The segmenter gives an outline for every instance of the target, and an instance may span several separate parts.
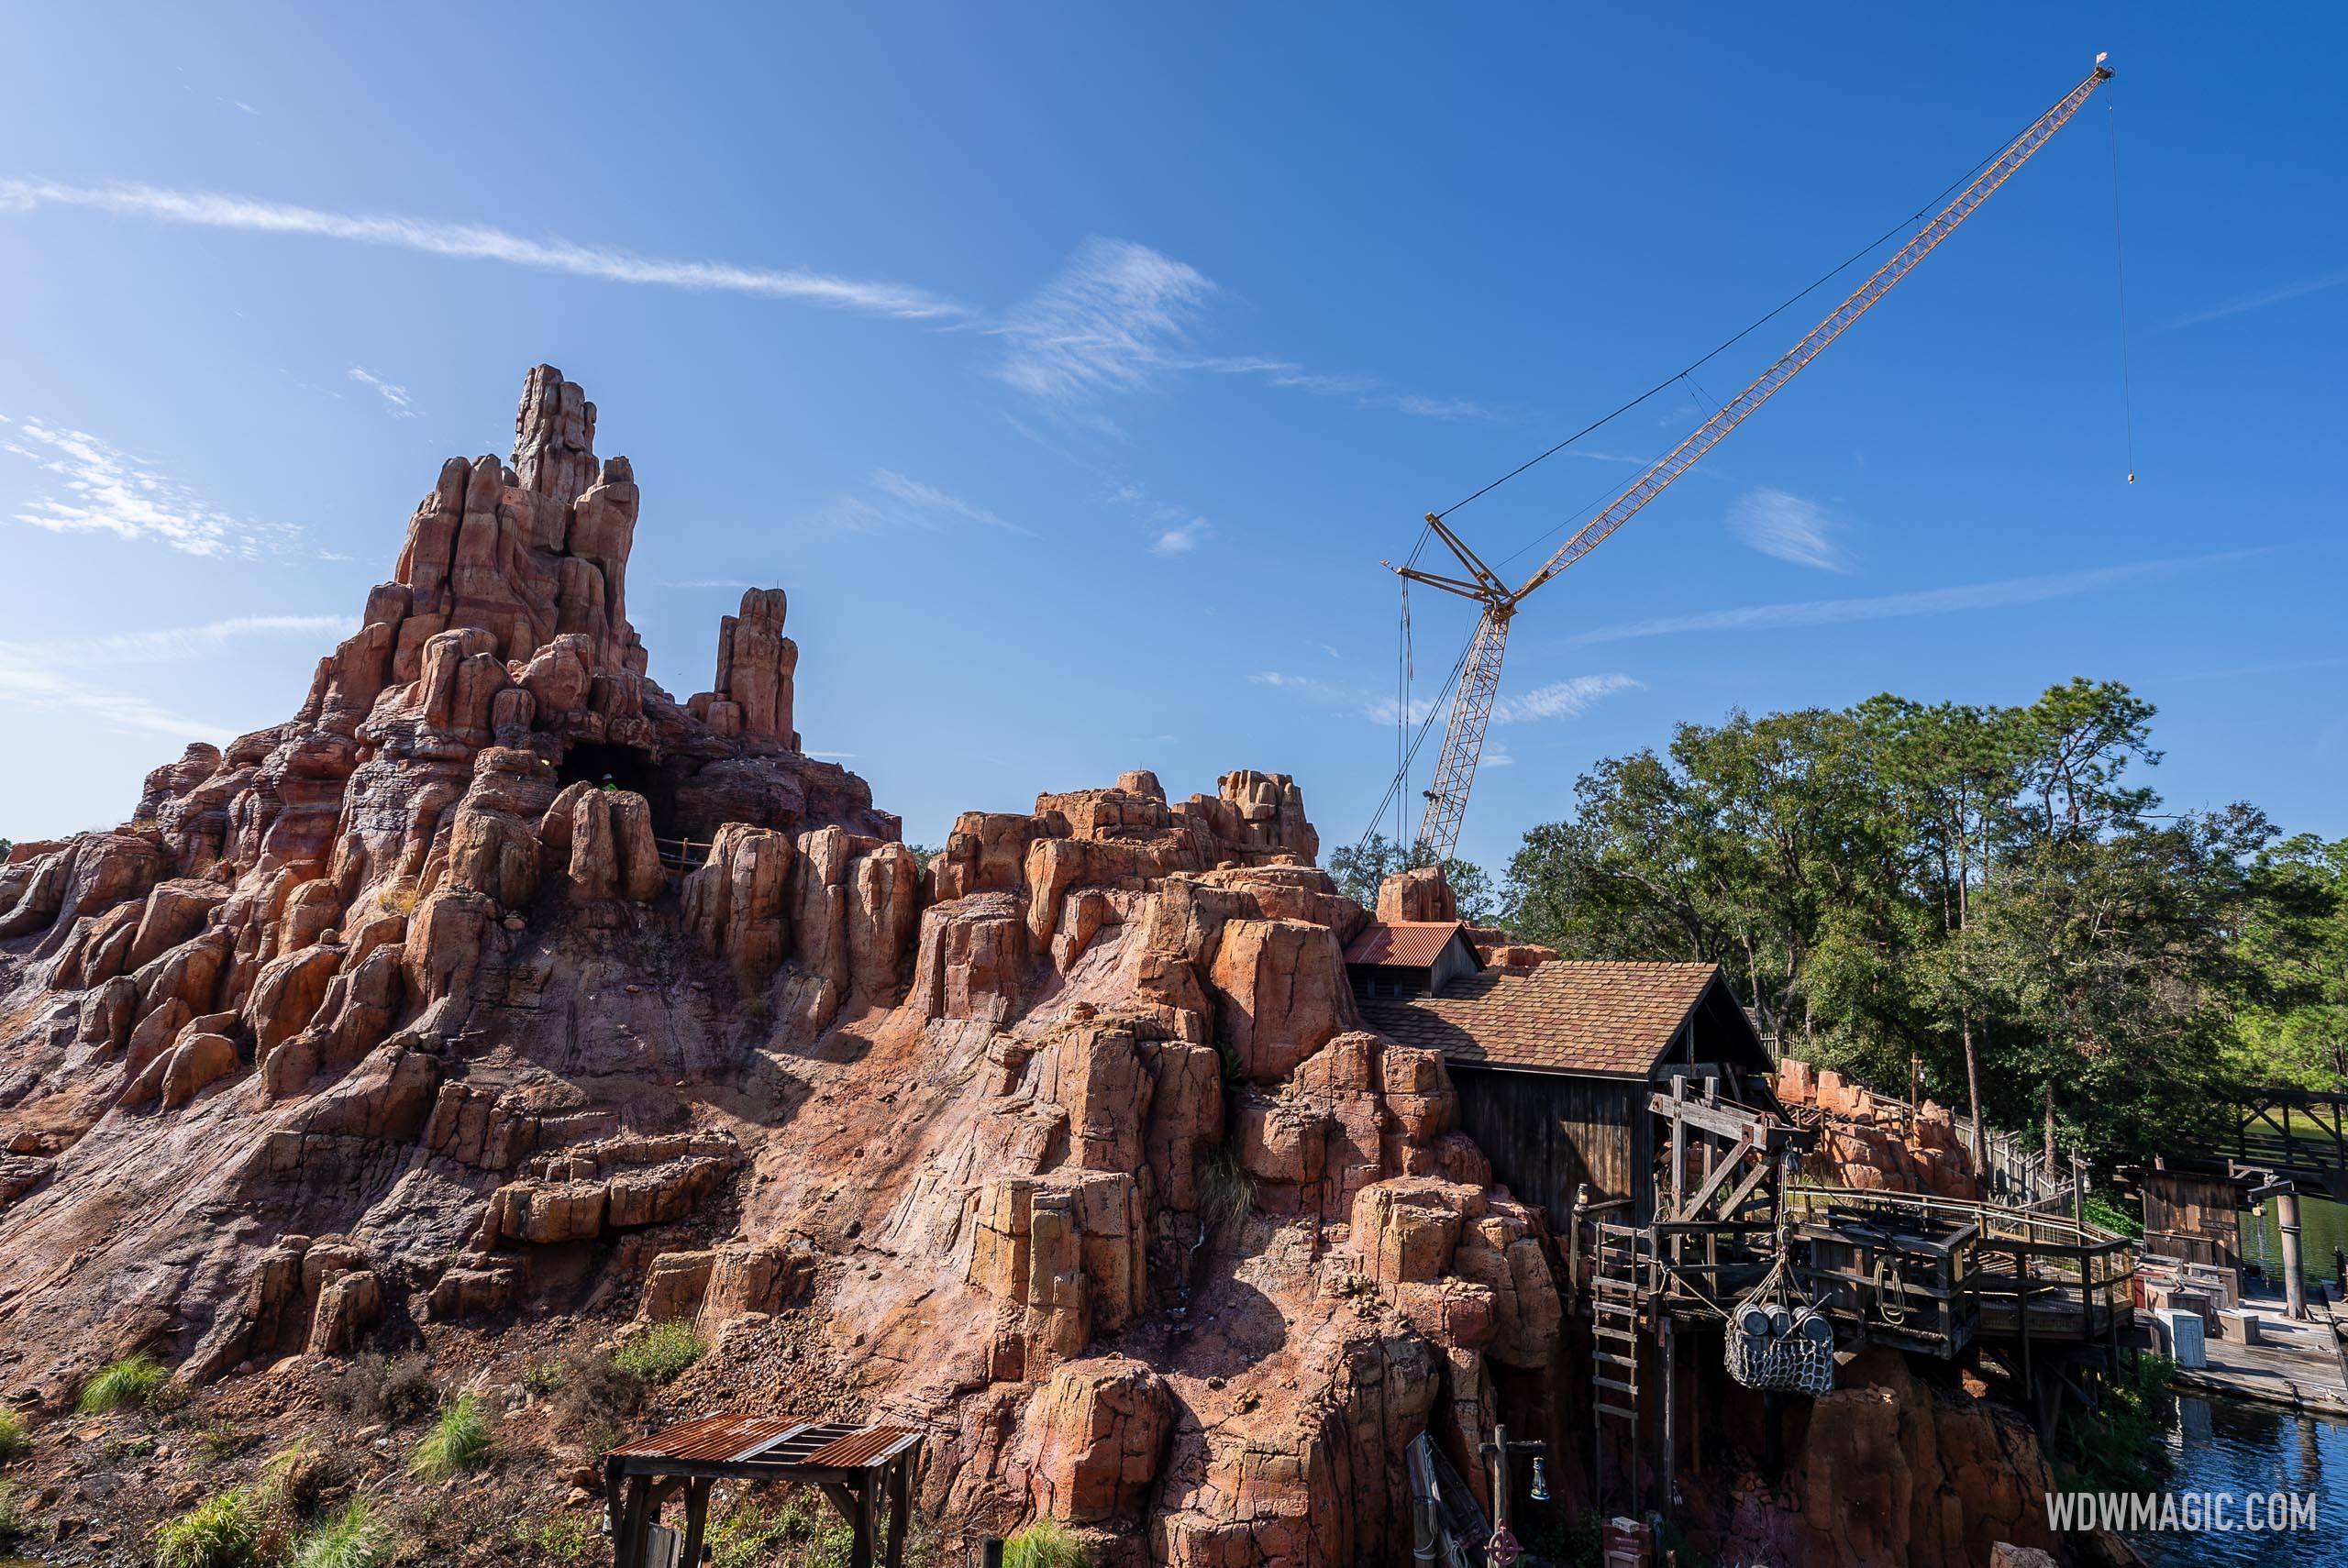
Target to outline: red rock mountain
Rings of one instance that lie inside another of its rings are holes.
[[[945,852],[921,866],[860,778],[799,749],[784,593],[754,591],[719,628],[712,690],[679,702],[653,683],[626,610],[626,567],[641,499],[628,461],[594,456],[595,406],[548,366],[527,378],[512,461],[452,459],[410,520],[396,568],[291,720],[157,768],[124,827],[11,851],[0,894],[0,1387],[52,1410],[108,1356],[149,1349],[191,1390],[270,1389],[293,1357],[421,1343],[437,1357],[556,1320],[692,1318],[714,1345],[703,1393],[737,1405],[884,1413],[927,1428],[923,1509],[949,1525],[1002,1530],[1045,1512],[1093,1531],[1105,1551],[1206,1568],[1398,1560],[1409,1539],[1402,1445],[1430,1425],[1464,1468],[1498,1411],[1495,1369],[1549,1367],[1561,1320],[1538,1215],[1501,1190],[1463,1133],[1443,1061],[1361,1028],[1339,955],[1368,916],[1312,865],[1318,843],[1290,778],[1241,770],[1178,802],[1148,774],[958,820]],[[534,1439],[558,1456],[576,1436],[548,1426]]]

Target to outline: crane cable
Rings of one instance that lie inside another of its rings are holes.
[[[2121,370],[2128,483],[2132,485],[2136,479],[2133,456],[2132,392],[2125,292],[2124,256],[2116,121],[2116,98],[2108,98],[2106,105],[2110,151],[2115,249],[2115,267],[2119,317]]]
[[[1824,273],[1697,359],[1634,397],[1431,516],[1434,521],[1445,518],[1625,414],[1683,380],[1692,388],[1692,373],[1837,277],[1926,215],[1999,157],[2032,127],[2062,103],[2061,98],[1908,215]],[[1432,707],[1416,740],[1403,752],[1401,736],[1408,724],[1407,678],[1403,683],[1405,700],[1397,714],[1399,767],[1358,845],[1368,845],[1390,803],[1395,811],[1399,846],[1409,767],[1423,747],[1438,711]],[[1432,521],[1423,524],[1404,565],[1415,566],[1433,533]],[[1550,527],[1502,559],[1503,566],[1566,525],[1564,522]],[[1474,645],[1472,638],[1446,676],[1442,690],[1453,686]],[[2114,126],[2115,236],[2119,230],[2115,121]],[[2132,412],[2128,414],[2131,475],[2132,484]],[[1403,625],[1408,632],[1407,586],[1404,591]],[[2123,391],[2126,378],[2123,291]]]

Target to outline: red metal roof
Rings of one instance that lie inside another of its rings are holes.
[[[1720,970],[1711,964],[1554,960],[1529,969],[1493,968],[1459,977],[1435,997],[1364,999],[1360,1009],[1371,1027],[1401,1043],[1439,1050],[1453,1062],[1574,1074],[1643,1077],[1652,1070]]]
[[[624,1456],[672,1459],[700,1463],[732,1463],[769,1448],[807,1424],[792,1419],[734,1414],[722,1414],[680,1423],[611,1449],[610,1453]]]
[[[916,1429],[892,1426],[878,1426],[839,1438],[801,1458],[797,1463],[811,1467],[847,1469],[860,1468],[886,1457],[918,1434]]]
[[[1346,964],[1419,968],[1433,967],[1450,941],[1463,930],[1462,922],[1373,922],[1344,954]]]

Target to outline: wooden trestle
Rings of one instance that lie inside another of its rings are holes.
[[[724,1414],[681,1423],[611,1449],[604,1462],[606,1505],[617,1568],[651,1568],[650,1542],[664,1502],[681,1494],[685,1507],[684,1531],[678,1553],[666,1561],[683,1565],[698,1564],[705,1538],[711,1489],[716,1480],[801,1483],[817,1487],[852,1528],[849,1568],[902,1568],[910,1507],[912,1475],[924,1440],[918,1430],[903,1427],[795,1421],[787,1418]]]

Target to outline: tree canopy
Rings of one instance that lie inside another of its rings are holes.
[[[1887,694],[1843,710],[1813,709],[1679,725],[1667,748],[1605,759],[1579,778],[1570,815],[1530,831],[1509,867],[1507,923],[1570,956],[1682,958],[1719,962],[1779,1047],[1900,1089],[1916,1060],[1934,1096],[2108,1160],[2183,1144],[2204,1132],[2230,1083],[2340,1081],[2348,1031],[2348,845],[2287,841],[2252,806],[2169,814],[2143,776],[2161,760],[2150,739],[2154,709],[2121,684],[2074,679],[2021,706],[1926,704]]]

